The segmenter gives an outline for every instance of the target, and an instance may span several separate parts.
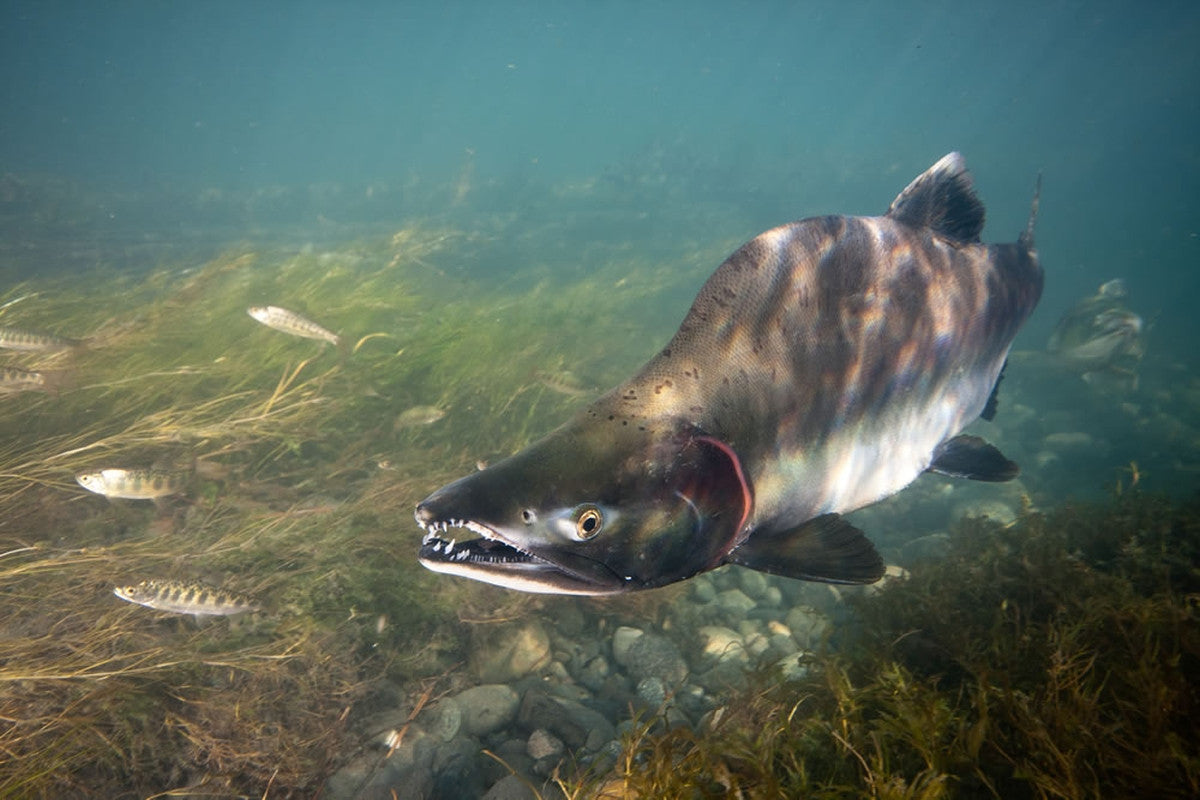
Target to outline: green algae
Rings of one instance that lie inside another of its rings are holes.
[[[430,489],[485,460],[508,454],[560,422],[586,398],[552,389],[544,375],[565,368],[586,376],[589,390],[612,384],[644,357],[669,322],[647,315],[645,323],[604,314],[605,303],[639,303],[688,276],[621,255],[580,283],[555,282],[553,265],[528,265],[537,281],[475,281],[456,273],[455,261],[479,259],[477,237],[442,225],[414,222],[392,235],[323,251],[236,247],[203,263],[169,263],[147,275],[95,272],[27,282],[0,296],[0,324],[83,339],[86,346],[65,353],[1,353],[5,363],[69,375],[60,392],[7,395],[0,425],[0,645],[0,795],[22,797],[64,796],[88,790],[113,798],[192,791],[215,795],[311,796],[354,746],[345,726],[385,696],[393,706],[466,658],[470,639],[462,621],[495,613],[479,587],[439,579],[418,566],[412,508]],[[123,603],[111,595],[113,585],[150,578],[198,580],[252,597],[267,609],[249,621],[196,624]],[[75,485],[75,473],[106,466],[181,468],[193,472],[186,496],[160,504],[105,500]],[[345,351],[264,328],[246,314],[247,307],[265,302],[295,309],[343,335]],[[400,428],[393,423],[406,409],[434,405],[446,414],[435,424]]]
[[[965,520],[954,533],[947,559],[915,568],[910,577],[858,601],[837,646],[815,659],[805,679],[781,684],[764,672],[744,696],[734,697],[696,730],[681,728],[655,733],[652,720],[627,737],[625,761],[613,775],[571,785],[571,796],[686,797],[1070,798],[1104,796],[1193,797],[1200,788],[1200,694],[1193,677],[1200,673],[1200,594],[1200,501],[1176,506],[1160,498],[1127,492],[1102,506],[1066,507],[1047,515],[1027,514],[1007,529],[982,518]]]

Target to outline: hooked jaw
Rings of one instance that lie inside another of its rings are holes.
[[[514,545],[495,529],[474,520],[440,517],[436,509],[437,493],[416,507],[415,519],[425,532],[418,556],[419,563],[432,571],[469,578],[516,590],[534,593],[588,595],[614,594],[624,590],[623,583],[611,570],[601,569],[600,579],[590,577],[535,555]],[[480,536],[460,542],[450,534],[451,528],[466,531]],[[602,567],[596,562],[588,561],[589,568]]]

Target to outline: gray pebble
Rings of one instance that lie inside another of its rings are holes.
[[[662,706],[666,699],[666,689],[661,678],[652,676],[644,678],[637,683],[636,692],[638,696],[648,707],[656,709]]]
[[[543,728],[538,728],[531,733],[526,744],[526,751],[529,756],[536,760],[552,757],[556,758],[562,755],[565,750],[565,746],[562,740]]]

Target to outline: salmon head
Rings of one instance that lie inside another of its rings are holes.
[[[682,423],[666,433],[612,419],[610,424],[569,424],[509,458],[444,486],[419,503],[414,516],[426,532],[418,560],[429,569],[524,591],[559,594],[602,595],[656,587],[684,579],[719,565],[740,542],[753,500],[736,453],[725,444]]]

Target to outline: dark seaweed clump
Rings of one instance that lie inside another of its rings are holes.
[[[645,722],[632,736],[617,774],[597,781],[601,796],[682,797],[851,797],[906,798],[967,797],[1048,798],[1149,796],[1163,798],[1200,796],[1200,625],[1200,499],[1178,506],[1156,497],[1128,493],[1100,506],[1066,507],[1049,514],[1028,513],[1007,529],[984,518],[965,520],[953,534],[950,555],[855,603],[853,620],[835,650],[818,657],[803,680],[779,685],[762,674],[749,694],[714,712],[696,731],[682,728],[662,732],[658,721]]]

